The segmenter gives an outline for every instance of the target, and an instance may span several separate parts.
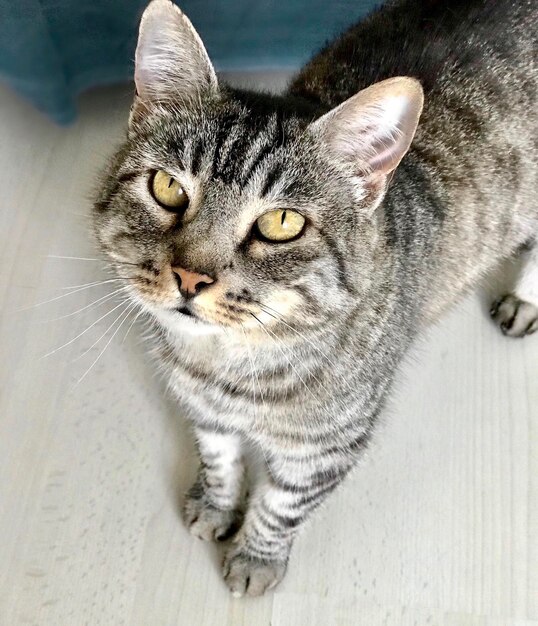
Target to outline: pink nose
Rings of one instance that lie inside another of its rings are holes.
[[[176,278],[180,292],[185,298],[191,298],[199,292],[203,288],[215,282],[214,279],[207,275],[194,272],[185,269],[178,266],[173,266],[172,270]]]

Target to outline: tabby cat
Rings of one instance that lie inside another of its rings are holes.
[[[207,540],[233,538],[224,557],[223,576],[233,595],[260,595],[283,578],[293,541],[311,512],[338,486],[365,450],[398,365],[413,339],[498,262],[527,244],[527,259],[513,291],[495,302],[491,314],[506,335],[521,337],[538,329],[538,248],[531,245],[538,232],[537,173],[536,33],[538,17],[535,0],[402,0],[380,8],[325,49],[302,70],[282,97],[236,90],[220,83],[200,38],[185,15],[170,0],[152,0],[141,19],[135,71],[136,92],[126,140],[108,167],[92,214],[99,243],[128,282],[131,298],[151,316],[158,354],[171,389],[193,425],[201,459],[198,476],[184,503],[184,518],[192,534]],[[256,449],[266,468],[244,504],[245,446]]]

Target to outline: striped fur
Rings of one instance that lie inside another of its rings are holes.
[[[127,139],[106,171],[93,214],[98,241],[124,275],[129,268],[128,286],[133,299],[152,315],[155,351],[172,391],[194,425],[201,457],[198,479],[185,500],[185,518],[193,533],[205,539],[224,539],[241,524],[224,562],[224,577],[233,594],[260,594],[283,578],[293,540],[306,519],[341,482],[365,450],[399,362],[416,335],[480,279],[492,266],[538,234],[536,143],[536,11],[532,3],[513,0],[454,0],[449,10],[444,2],[403,0],[378,11],[319,54],[299,75],[282,98],[216,87],[205,50],[179,55],[189,80],[170,81],[181,69],[170,50],[160,53],[166,80],[151,75],[148,89],[139,83]],[[425,90],[425,107],[415,140],[387,188],[374,193],[365,182],[367,173],[342,162],[326,145],[313,120],[373,82],[398,74],[418,77]],[[538,302],[527,302],[538,293],[536,254],[532,253],[521,281],[520,300],[502,300],[494,311],[500,323],[528,332],[535,328]],[[256,240],[251,227],[259,215],[273,207],[299,210],[309,223],[303,236],[287,244],[270,245]],[[153,202],[148,187],[152,170],[164,169],[180,181],[192,201],[183,218],[168,214]],[[218,278],[192,301],[196,320],[177,313],[183,303],[170,269],[174,264]],[[144,19],[144,45],[152,49],[152,23],[165,15],[169,25],[189,30],[177,40],[201,47],[186,17],[166,0],[154,0]],[[252,447],[263,461],[263,474],[250,490],[247,509],[243,512],[244,446]]]

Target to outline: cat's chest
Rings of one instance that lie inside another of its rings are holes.
[[[170,340],[160,346],[163,368],[171,389],[190,419],[195,422],[214,424],[239,430],[252,436],[266,434],[267,429],[274,431],[294,417],[300,420],[306,404],[305,393],[310,398],[309,382],[304,372],[299,372],[301,365],[293,364],[284,352],[275,354],[268,350],[241,342],[235,342],[226,337],[180,337],[176,340]]]
[[[172,357],[167,360],[171,364],[170,373],[190,379],[193,386],[203,380],[208,386],[212,381],[222,378],[229,379],[244,360],[243,355],[239,354],[228,345],[218,336],[195,336],[185,334],[169,337],[164,347],[165,361],[167,356]]]
[[[255,412],[260,399],[260,393],[256,388],[248,348],[236,345],[218,336],[198,336],[181,335],[170,337],[158,347],[165,375],[176,397],[188,408],[190,417],[195,417],[198,413],[205,418],[209,416],[242,415],[242,422],[252,420],[249,416]]]
[[[315,439],[314,427],[325,432],[332,430],[335,438],[346,436],[338,430],[340,416],[353,421],[352,415],[367,415],[374,409],[367,386],[363,390],[346,378],[358,370],[357,364],[353,367],[344,364],[343,359],[327,361],[319,356],[320,350],[298,352],[298,346],[287,346],[272,350],[267,346],[246,343],[246,337],[242,341],[214,335],[203,337],[169,337],[159,345],[164,372],[171,390],[181,406],[183,415],[202,427],[218,427],[235,430],[251,440],[281,447],[295,447],[309,432]]]

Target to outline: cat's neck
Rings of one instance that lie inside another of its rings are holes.
[[[156,314],[156,328],[158,341],[164,344],[180,358],[193,363],[197,363],[204,369],[227,367],[232,363],[240,364],[246,362],[261,362],[282,366],[291,361],[308,360],[311,356],[329,351],[340,338],[336,325],[318,327],[316,331],[306,330],[299,332],[284,328],[282,334],[263,327],[248,330],[233,328],[225,328],[190,320],[183,320],[171,312],[165,312]]]

